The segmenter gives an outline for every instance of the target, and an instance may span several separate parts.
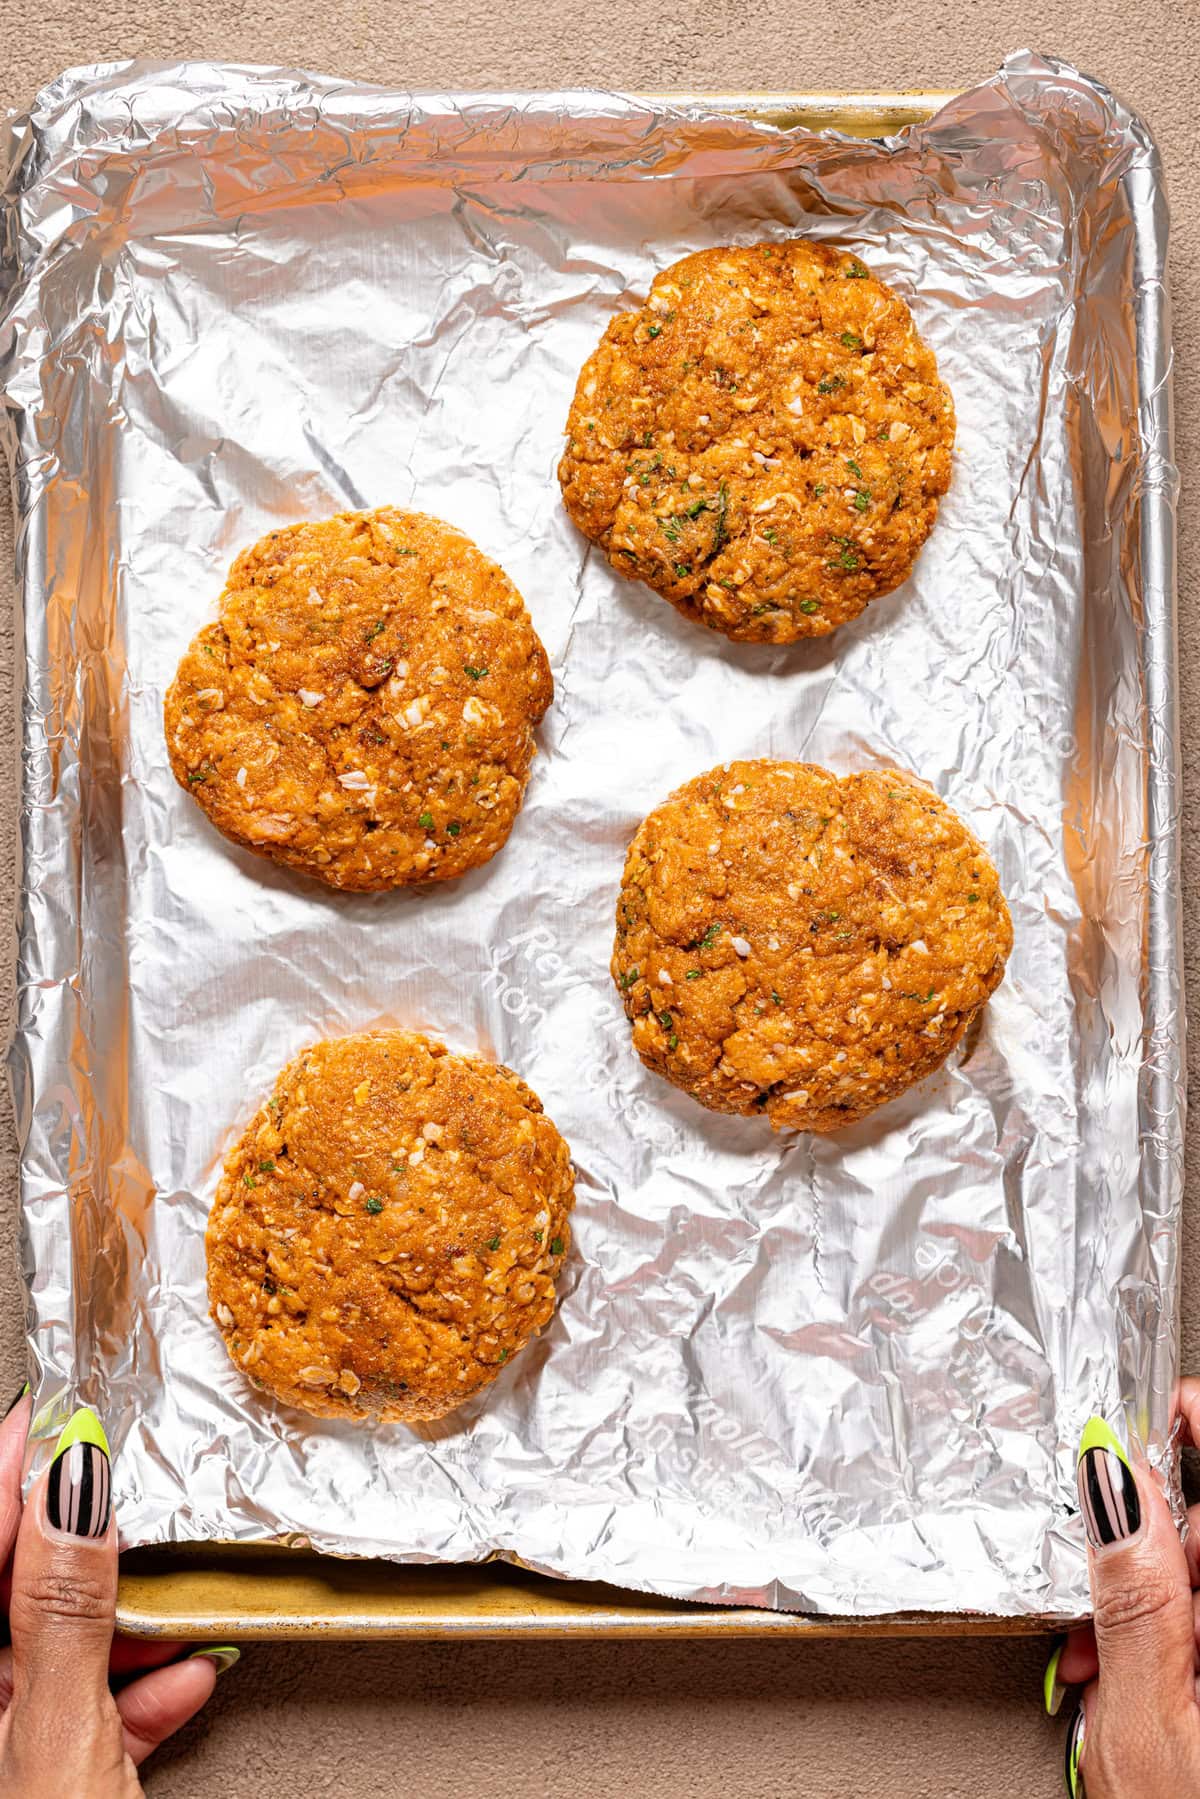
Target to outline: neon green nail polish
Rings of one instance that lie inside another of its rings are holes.
[[[1088,1451],[1094,1449],[1103,1449],[1113,1452],[1128,1469],[1129,1463],[1126,1452],[1108,1425],[1101,1417],[1093,1415],[1085,1425],[1080,1441],[1077,1456],[1077,1461],[1081,1460]]]
[[[235,1666],[240,1659],[240,1651],[236,1646],[223,1645],[221,1646],[206,1646],[193,1652],[185,1659],[196,1659],[207,1658],[213,1661],[218,1679],[225,1672]]]
[[[94,1411],[85,1406],[76,1410],[58,1438],[52,1459],[56,1460],[66,1450],[77,1443],[93,1444],[102,1450],[106,1456],[110,1455],[109,1445],[102,1424]]]
[[[1058,1682],[1058,1668],[1064,1646],[1061,1642],[1054,1651],[1045,1668],[1043,1680],[1043,1694],[1045,1709],[1048,1716],[1055,1717],[1061,1708],[1067,1689]]]

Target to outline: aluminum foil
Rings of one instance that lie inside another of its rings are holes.
[[[873,143],[601,93],[416,97],[277,69],[117,64],[67,73],[7,128],[1,368],[15,484],[25,653],[19,1026],[11,1059],[22,1137],[22,1245],[42,1438],[77,1398],[97,1406],[114,1444],[116,1505],[126,1544],[300,1534],[325,1551],[416,1561],[511,1560],[666,1595],[849,1614],[908,1609],[1076,1615],[1088,1608],[1073,1449],[1092,1410],[1119,1422],[1169,1471],[1183,1096],[1179,958],[1166,213],[1157,154],[1145,129],[1106,90],[1063,65],[1023,53],[920,129]],[[960,427],[952,491],[911,581],[832,638],[786,649],[735,645],[690,624],[588,551],[559,506],[554,472],[575,374],[609,318],[685,251],[800,232],[854,246],[907,297],[954,393]],[[940,1075],[853,1130],[821,1140],[709,1114],[641,1067],[607,971],[622,854],[639,818],[679,782],[726,758],[764,755],[916,770],[972,824],[998,863],[1017,933],[1008,974],[977,1029]],[[272,1407],[235,1372],[206,1313],[203,1234],[221,1158],[284,1063],[310,1040],[387,1021],[426,1030],[520,1069],[571,1144],[579,1173],[574,1245],[555,1323],[485,1394],[437,1426],[362,1430]],[[522,816],[502,856],[453,888],[339,897],[222,841],[170,778],[161,697],[184,645],[213,611],[233,552],[279,523],[388,502],[424,508],[463,527],[516,579],[553,659],[557,688]]]

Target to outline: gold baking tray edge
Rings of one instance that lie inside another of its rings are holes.
[[[734,1606],[711,1607],[665,1600],[597,1583],[557,1580],[499,1562],[477,1565],[410,1565],[326,1557],[294,1549],[216,1544],[131,1551],[123,1558],[118,1607],[118,1626],[130,1635],[184,1640],[231,1641],[320,1637],[331,1640],[377,1638],[443,1639],[503,1636],[512,1638],[719,1637],[853,1637],[1029,1635],[1052,1629],[1053,1620],[948,1614],[891,1614],[872,1618],[813,1616]]]

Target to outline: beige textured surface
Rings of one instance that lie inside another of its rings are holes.
[[[148,1781],[154,1798],[415,1794],[424,1799],[596,1799],[613,1793],[648,1799],[848,1799],[865,1791],[893,1799],[1038,1799],[1058,1793],[1062,1729],[1041,1719],[1038,1690],[1045,1645],[1032,1641],[887,1645],[561,1646],[251,1647],[203,1718],[155,1760]],[[89,0],[67,9],[0,0],[0,104],[17,104],[65,66],[107,57],[192,55],[279,62],[408,85],[828,88],[963,85],[991,73],[1006,52],[1024,44],[1063,54],[1104,79],[1150,120],[1166,158],[1173,200],[1179,462],[1189,480],[1200,458],[1200,188],[1194,59],[1195,0],[1067,0],[1052,6],[912,0],[903,31],[885,0],[806,8],[790,0],[698,0],[686,7],[659,0],[462,0],[389,8],[362,0],[147,0],[144,5]],[[1195,512],[1185,507],[1182,535],[1181,644],[1185,771],[1193,776],[1200,737],[1200,619],[1195,611]],[[12,1255],[13,1138],[5,1120],[0,1262],[0,1364],[18,1384],[20,1302]],[[1194,1015],[1199,1016],[1197,784],[1186,806],[1189,984]],[[1188,1305],[1199,1258],[1200,1191],[1193,1177],[1185,1258],[1185,1364],[1200,1366],[1200,1306]],[[12,778],[0,793],[0,907],[10,908],[13,882]],[[10,770],[12,646],[7,601],[0,599],[0,698]],[[11,564],[11,533],[5,519],[0,568]]]

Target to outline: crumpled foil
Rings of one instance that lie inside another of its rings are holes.
[[[419,1561],[511,1560],[666,1595],[846,1614],[907,1609],[1079,1615],[1088,1604],[1073,1455],[1086,1416],[1103,1412],[1170,1471],[1183,1092],[1180,982],[1166,207],[1152,139],[1105,88],[1026,52],[919,128],[873,143],[606,94],[415,96],[269,68],[111,64],[66,74],[6,129],[1,371],[15,481],[25,656],[19,1026],[10,1061],[22,1135],[22,1244],[41,1445],[77,1399],[108,1424],[124,1543],[303,1536],[325,1551]],[[958,405],[953,486],[911,581],[833,637],[787,648],[735,645],[692,625],[590,551],[561,510],[554,473],[576,372],[613,314],[645,293],[655,269],[694,249],[795,233],[853,246],[909,300]],[[971,824],[997,862],[1016,926],[1009,973],[972,1035],[939,1075],[857,1127],[823,1140],[710,1114],[641,1067],[607,971],[623,852],[639,819],[681,781],[727,758],[767,755],[916,770]],[[484,1394],[438,1425],[361,1429],[275,1408],[234,1371],[206,1311],[204,1229],[222,1157],[288,1059],[313,1039],[388,1022],[425,1030],[519,1069],[571,1144],[579,1173],[575,1239],[554,1324]],[[280,871],[221,840],[170,777],[160,704],[181,651],[215,606],[234,551],[284,522],[387,502],[425,509],[465,529],[518,583],[552,659],[557,686],[523,813],[503,854],[456,886],[343,897]]]

